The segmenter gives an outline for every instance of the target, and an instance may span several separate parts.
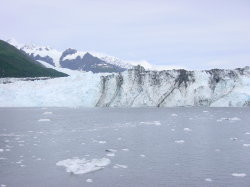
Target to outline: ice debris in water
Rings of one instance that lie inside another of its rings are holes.
[[[244,134],[249,135],[250,135],[250,132],[247,132]]]
[[[107,153],[106,156],[113,157],[115,156],[115,153]]]
[[[117,152],[117,150],[113,149],[107,149],[104,151],[111,153]]]
[[[237,117],[232,117],[234,118],[221,118],[217,120],[218,122],[225,121],[237,121],[241,120],[241,119]]]
[[[212,182],[212,179],[210,178],[206,178],[205,181],[208,182]]]
[[[175,117],[179,116],[176,114],[171,114],[171,116]]]
[[[84,174],[99,170],[103,169],[104,167],[109,165],[111,163],[110,159],[107,158],[95,159],[88,160],[84,158],[82,159],[76,158],[72,158],[74,159],[68,159],[59,161],[55,164],[58,166],[62,166],[66,168],[66,172],[69,172],[75,174]]]
[[[129,167],[128,166],[119,164],[116,164],[112,167],[115,168],[121,168],[125,169]]]
[[[86,179],[86,182],[91,183],[94,181],[91,179]]]
[[[187,132],[190,132],[193,131],[189,128],[184,128],[183,130]]]
[[[107,142],[105,141],[99,141],[100,144],[105,144]]]
[[[244,173],[232,173],[232,176],[237,177],[245,177],[247,175]]]
[[[129,149],[125,148],[123,149],[121,150],[123,151],[129,151]]]
[[[49,119],[39,119],[38,122],[48,122],[52,120]]]
[[[231,137],[233,138],[230,138],[230,140],[235,141],[239,139],[235,137]]]
[[[175,140],[175,143],[182,144],[186,141],[183,140]]]
[[[250,144],[243,144],[244,147],[250,147]]]
[[[140,126],[141,125],[145,124],[143,125],[149,125],[160,126],[161,124],[161,122],[159,121],[149,121],[147,122],[140,122]]]
[[[44,111],[43,115],[49,115],[53,113],[51,112],[47,112],[49,111],[45,112]]]

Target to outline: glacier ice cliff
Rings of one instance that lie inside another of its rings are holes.
[[[142,66],[138,66],[123,72],[110,74],[94,74],[90,72],[79,72],[68,77],[42,80],[27,81],[14,79],[7,79],[8,84],[3,84],[6,79],[0,80],[0,106],[69,106],[98,107],[148,107],[146,106],[159,107],[190,106],[219,106],[223,107],[234,106],[250,106],[250,67],[240,68],[232,70],[216,69],[200,71],[175,70],[153,71],[146,71]]]

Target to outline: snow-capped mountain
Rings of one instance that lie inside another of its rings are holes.
[[[175,69],[179,69],[182,67],[172,66],[167,66],[153,65],[146,61],[130,61],[122,60],[113,56],[108,55],[100,53],[88,51],[78,51],[74,49],[69,48],[63,51],[59,51],[48,46],[37,46],[33,44],[22,44],[18,43],[15,39],[11,39],[6,41],[14,46],[23,51],[35,60],[43,61],[55,67],[61,67],[70,69],[74,70],[91,71],[95,73],[104,72],[121,72],[127,69],[130,69],[138,65],[143,66],[147,70],[158,70],[156,71],[164,70]]]
[[[75,70],[87,71],[91,71],[95,73],[104,72],[121,72],[129,68],[131,68],[134,66],[122,60],[115,57],[99,53],[93,52],[88,52],[78,51],[74,49],[69,48],[64,51],[59,51],[48,46],[37,46],[33,44],[19,44],[15,39],[6,40],[7,42],[21,50],[27,54],[35,60],[44,61],[55,67],[60,67]]]
[[[205,71],[170,70],[166,71],[146,71],[142,66],[138,66],[120,73],[106,74],[94,74],[91,72],[80,72],[74,71],[69,77],[65,77],[52,79],[31,81],[25,81],[18,79],[0,79],[0,106],[6,107],[13,106],[64,106],[73,107],[77,106],[88,107],[144,107],[151,106],[155,107],[190,106],[218,106],[222,107],[235,106],[250,106],[250,68],[248,67],[231,70],[226,70],[216,69]],[[1,84],[2,81],[9,84]]]

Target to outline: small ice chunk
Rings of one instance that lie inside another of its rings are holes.
[[[235,137],[231,137],[233,138],[230,138],[230,140],[235,141],[239,139]]]
[[[74,159],[68,159],[60,161],[59,161],[55,164],[58,166],[62,166],[66,168],[66,172],[69,172],[75,174],[84,174],[100,170],[111,163],[110,159],[107,158],[95,159],[88,160],[84,158],[82,159],[76,158],[72,158]]]
[[[247,132],[244,134],[249,135],[250,135],[250,132]]]
[[[6,187],[6,185],[5,184],[1,184],[1,187]]]
[[[123,139],[119,137],[119,138],[116,139],[119,140],[119,141]]]
[[[212,179],[210,178],[206,178],[205,181],[208,182],[212,182]]]
[[[124,148],[124,149],[121,150],[123,151],[129,151],[129,149],[128,148]]]
[[[99,141],[100,144],[105,144],[107,142],[105,141]]]
[[[145,158],[143,157],[147,157],[143,154],[141,154],[140,157]]]
[[[186,142],[183,140],[175,140],[175,143],[180,144],[182,144]]]
[[[106,156],[113,157],[115,156],[115,153],[107,153]]]
[[[48,119],[39,119],[38,122],[50,122],[52,120]]]
[[[189,128],[184,128],[183,130],[186,132],[190,132],[193,131]]]
[[[229,120],[233,121],[237,121],[241,120],[241,119],[237,117],[232,117],[234,118],[229,118]]]
[[[175,117],[179,116],[178,115],[174,113],[175,114],[171,114],[171,116]]]
[[[203,113],[208,113],[208,111],[204,110]]]
[[[215,149],[215,152],[220,152],[222,150],[220,149]]]
[[[86,179],[86,182],[91,183],[94,181],[91,179]]]
[[[244,147],[250,147],[250,144],[243,144]]]
[[[0,152],[4,152],[4,149],[0,149]]]
[[[143,125],[148,125],[161,126],[161,122],[159,121],[149,121],[145,122],[140,122],[141,125],[145,124]]]
[[[237,177],[243,177],[248,176],[244,173],[232,173],[232,176]]]
[[[46,112],[44,112],[43,115],[51,115],[53,113],[48,111]]]
[[[218,122],[225,121],[237,121],[241,120],[241,119],[237,117],[233,117],[231,118],[221,118],[217,120]]]
[[[125,169],[129,167],[128,166],[119,164],[114,164],[116,165],[112,168],[121,168]]]
[[[104,150],[107,152],[114,153],[118,151],[114,149],[113,149],[108,149]]]

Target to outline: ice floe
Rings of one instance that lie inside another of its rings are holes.
[[[217,122],[226,121],[237,121],[241,120],[241,119],[237,117],[232,117],[234,118],[221,118],[217,120]]]
[[[121,150],[123,151],[129,151],[129,149],[128,148],[124,148],[124,149]]]
[[[128,166],[119,164],[116,164],[112,167],[115,168],[121,168],[125,169],[129,167]]]
[[[91,179],[86,179],[86,182],[91,183],[94,181]]]
[[[179,116],[176,114],[171,114],[171,116],[175,117]]]
[[[210,178],[206,178],[205,181],[208,182],[212,182],[212,179]]]
[[[148,121],[146,122],[140,122],[140,125],[148,125],[161,126],[161,122],[159,121]]]
[[[105,142],[107,141],[98,141],[98,143],[103,144],[107,143]]]
[[[113,157],[115,156],[115,153],[107,153],[106,156]]]
[[[43,115],[50,115],[54,113],[52,112],[46,111],[48,112],[44,112]]]
[[[250,144],[243,144],[244,147],[250,147]]]
[[[175,140],[175,143],[180,144],[182,144],[186,142],[183,140]]]
[[[235,141],[239,139],[235,137],[231,137],[233,138],[230,138],[230,140]]]
[[[106,149],[105,151],[110,153],[114,153],[118,151],[114,149]]]
[[[95,159],[88,160],[84,158],[81,159],[77,158],[72,158],[74,159],[67,159],[59,161],[55,164],[58,166],[61,166],[66,168],[66,172],[69,172],[75,174],[82,174],[89,173],[95,171],[100,170],[107,166],[111,163],[110,159],[107,158]]]
[[[141,154],[140,157],[145,158],[143,157],[147,157],[143,154]]]
[[[232,176],[237,177],[243,177],[248,176],[244,173],[232,173]]]
[[[250,135],[250,132],[247,132],[244,134],[249,135]]]
[[[48,119],[39,119],[38,122],[50,122],[52,120]]]
[[[193,131],[189,128],[184,128],[183,130],[186,132],[190,132]]]

